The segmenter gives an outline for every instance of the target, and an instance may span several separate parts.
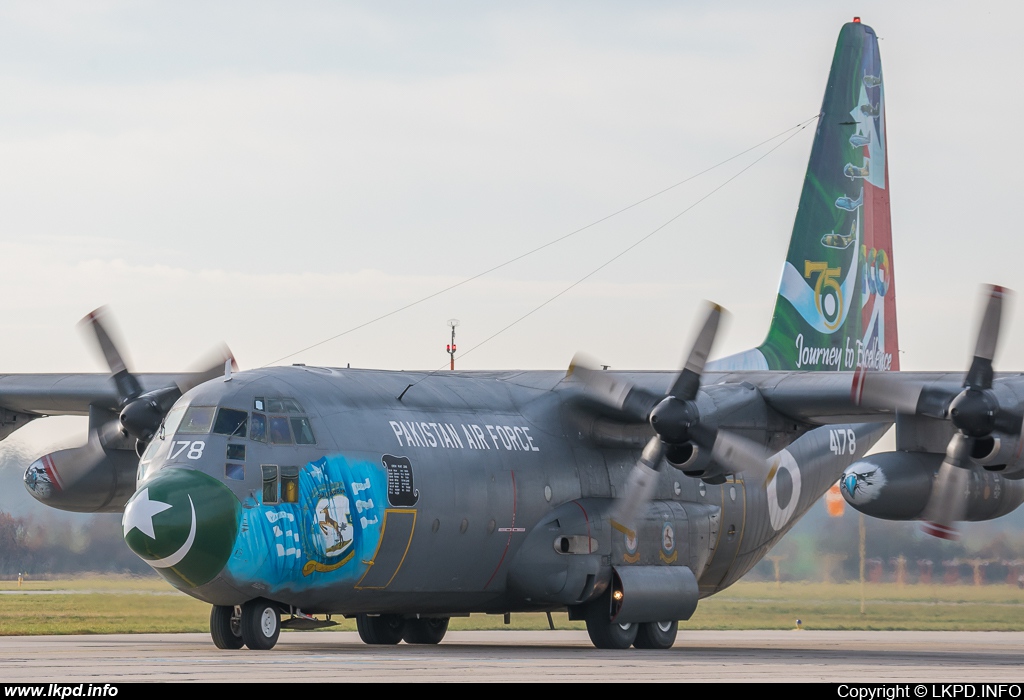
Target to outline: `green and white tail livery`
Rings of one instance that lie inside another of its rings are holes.
[[[844,25],[838,39],[770,328],[766,339],[756,348],[708,364],[708,370],[779,370],[834,371],[858,369],[899,370],[899,364],[886,148],[884,88],[877,37],[871,28],[856,21]]]

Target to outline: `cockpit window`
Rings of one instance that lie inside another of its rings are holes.
[[[214,433],[238,437],[245,437],[247,428],[247,420],[248,416],[247,412],[233,409],[223,408],[219,408],[213,430]]]
[[[278,502],[278,467],[275,465],[261,465],[263,480],[263,503],[269,504]]]
[[[298,486],[298,467],[292,466],[284,466],[280,467],[281,487],[280,501],[286,503],[297,503],[299,491]]]
[[[144,467],[150,463],[159,449],[164,444],[160,441],[155,439],[150,441],[140,460],[140,466]],[[140,471],[138,479],[140,481],[144,479],[144,471]]]
[[[164,420],[158,435],[162,441],[169,435],[174,435],[178,428],[182,420],[186,408],[182,406],[175,406],[169,411]]]
[[[293,442],[289,426],[289,422],[287,418],[282,416],[270,416],[270,438],[272,444],[290,444]]]
[[[258,413],[253,413],[251,419],[249,436],[253,441],[263,442],[267,442],[267,421],[265,415]]]
[[[184,434],[205,434],[210,433],[213,422],[215,410],[213,407],[192,406],[188,408],[180,425],[177,432]]]
[[[142,456],[137,477],[138,481],[144,481],[148,474],[148,466],[168,444],[167,436],[174,434],[181,422],[186,409],[182,406],[174,406],[167,414],[156,435],[151,439]]]
[[[304,417],[292,417],[290,421],[296,444],[315,444],[315,440],[313,434],[308,418]]]
[[[296,400],[289,398],[270,398],[266,400],[267,406],[266,410],[271,413],[303,413],[305,412]]]

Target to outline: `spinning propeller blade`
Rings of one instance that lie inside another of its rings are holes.
[[[130,371],[111,334],[112,319],[106,306],[102,306],[85,316],[79,323],[96,342],[100,353],[109,369],[115,384],[122,406],[143,393],[141,386],[136,378]]]
[[[238,367],[227,346],[222,346],[206,357],[197,370],[169,385],[144,393],[141,384],[129,369],[113,337],[109,312],[105,307],[100,307],[83,318],[80,324],[90,331],[109,369],[117,390],[121,408],[119,417],[120,431],[138,440],[137,451],[141,452],[158,428],[168,410],[187,390],[224,373],[226,361],[234,368]],[[113,436],[108,429],[96,435],[101,444],[108,444]]]
[[[719,305],[712,304],[682,369],[665,396],[661,397],[601,371],[592,369],[579,354],[574,359],[570,372],[584,383],[584,395],[604,405],[627,414],[636,420],[649,422],[656,434],[647,444],[640,459],[628,477],[614,517],[623,525],[632,526],[637,515],[652,498],[661,466],[668,450],[692,445],[708,451],[713,459],[730,474],[745,473],[767,473],[766,456],[761,446],[740,436],[703,423],[696,402],[702,373],[715,339],[723,311]]]
[[[957,431],[952,438],[947,448],[947,454],[936,475],[931,495],[923,513],[923,529],[925,533],[944,539],[956,539],[958,535],[955,522],[963,519],[966,509],[966,492],[970,474],[965,467],[972,441]]]
[[[925,533],[945,539],[956,539],[958,534],[955,522],[962,520],[966,511],[967,486],[969,479],[968,458],[976,439],[988,437],[998,427],[1008,427],[1007,432],[1020,432],[1020,420],[1015,415],[1002,409],[992,387],[994,373],[993,360],[999,335],[1003,302],[1009,291],[999,286],[991,285],[986,288],[987,298],[978,331],[973,360],[964,380],[962,391],[950,400],[947,415],[957,430],[947,447],[946,456],[936,475],[931,495],[923,515]]]
[[[993,362],[1000,331],[1003,303],[1011,292],[1003,287],[991,285],[984,287],[984,307],[978,329],[973,359],[959,390],[903,381],[898,373],[874,372],[859,369],[854,376],[851,394],[854,403],[884,410],[895,410],[902,413],[950,420],[956,430],[946,449],[946,456],[936,475],[928,502],[922,516],[925,533],[946,539],[954,539],[958,536],[955,523],[965,516],[971,452],[977,440],[989,438],[995,430],[1010,435],[1020,435],[1022,418],[1018,406],[1011,409],[1000,406],[998,397],[992,389],[994,373]]]

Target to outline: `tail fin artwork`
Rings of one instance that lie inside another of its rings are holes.
[[[708,368],[716,371],[746,369],[826,371],[853,370],[859,367],[877,370],[899,370],[899,365],[885,129],[884,88],[877,38],[873,30],[857,20],[844,26],[838,39],[770,328],[765,341],[756,348],[709,364]]]

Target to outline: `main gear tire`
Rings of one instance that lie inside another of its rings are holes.
[[[658,622],[639,623],[637,633],[633,646],[638,649],[667,649],[672,647],[677,636],[678,628],[678,621],[664,621]]]
[[[407,644],[437,644],[441,642],[447,631],[450,618],[416,618],[406,620],[404,632],[402,637]]]
[[[356,616],[357,629],[361,640],[365,643],[371,645],[394,645],[402,641],[406,625],[406,621],[397,615],[385,615],[373,616],[362,614]]]
[[[220,649],[240,649],[245,645],[241,632],[241,622],[240,617],[235,615],[235,607],[214,605],[211,610],[210,621],[210,628],[211,636],[216,647]]]
[[[636,639],[639,625],[635,623],[617,623],[607,619],[601,620],[595,616],[586,618],[587,630],[592,642],[597,649],[628,649]]]
[[[270,650],[277,644],[281,629],[279,610],[275,604],[265,599],[259,598],[248,602],[242,606],[241,627],[241,636],[246,646],[252,650]]]

